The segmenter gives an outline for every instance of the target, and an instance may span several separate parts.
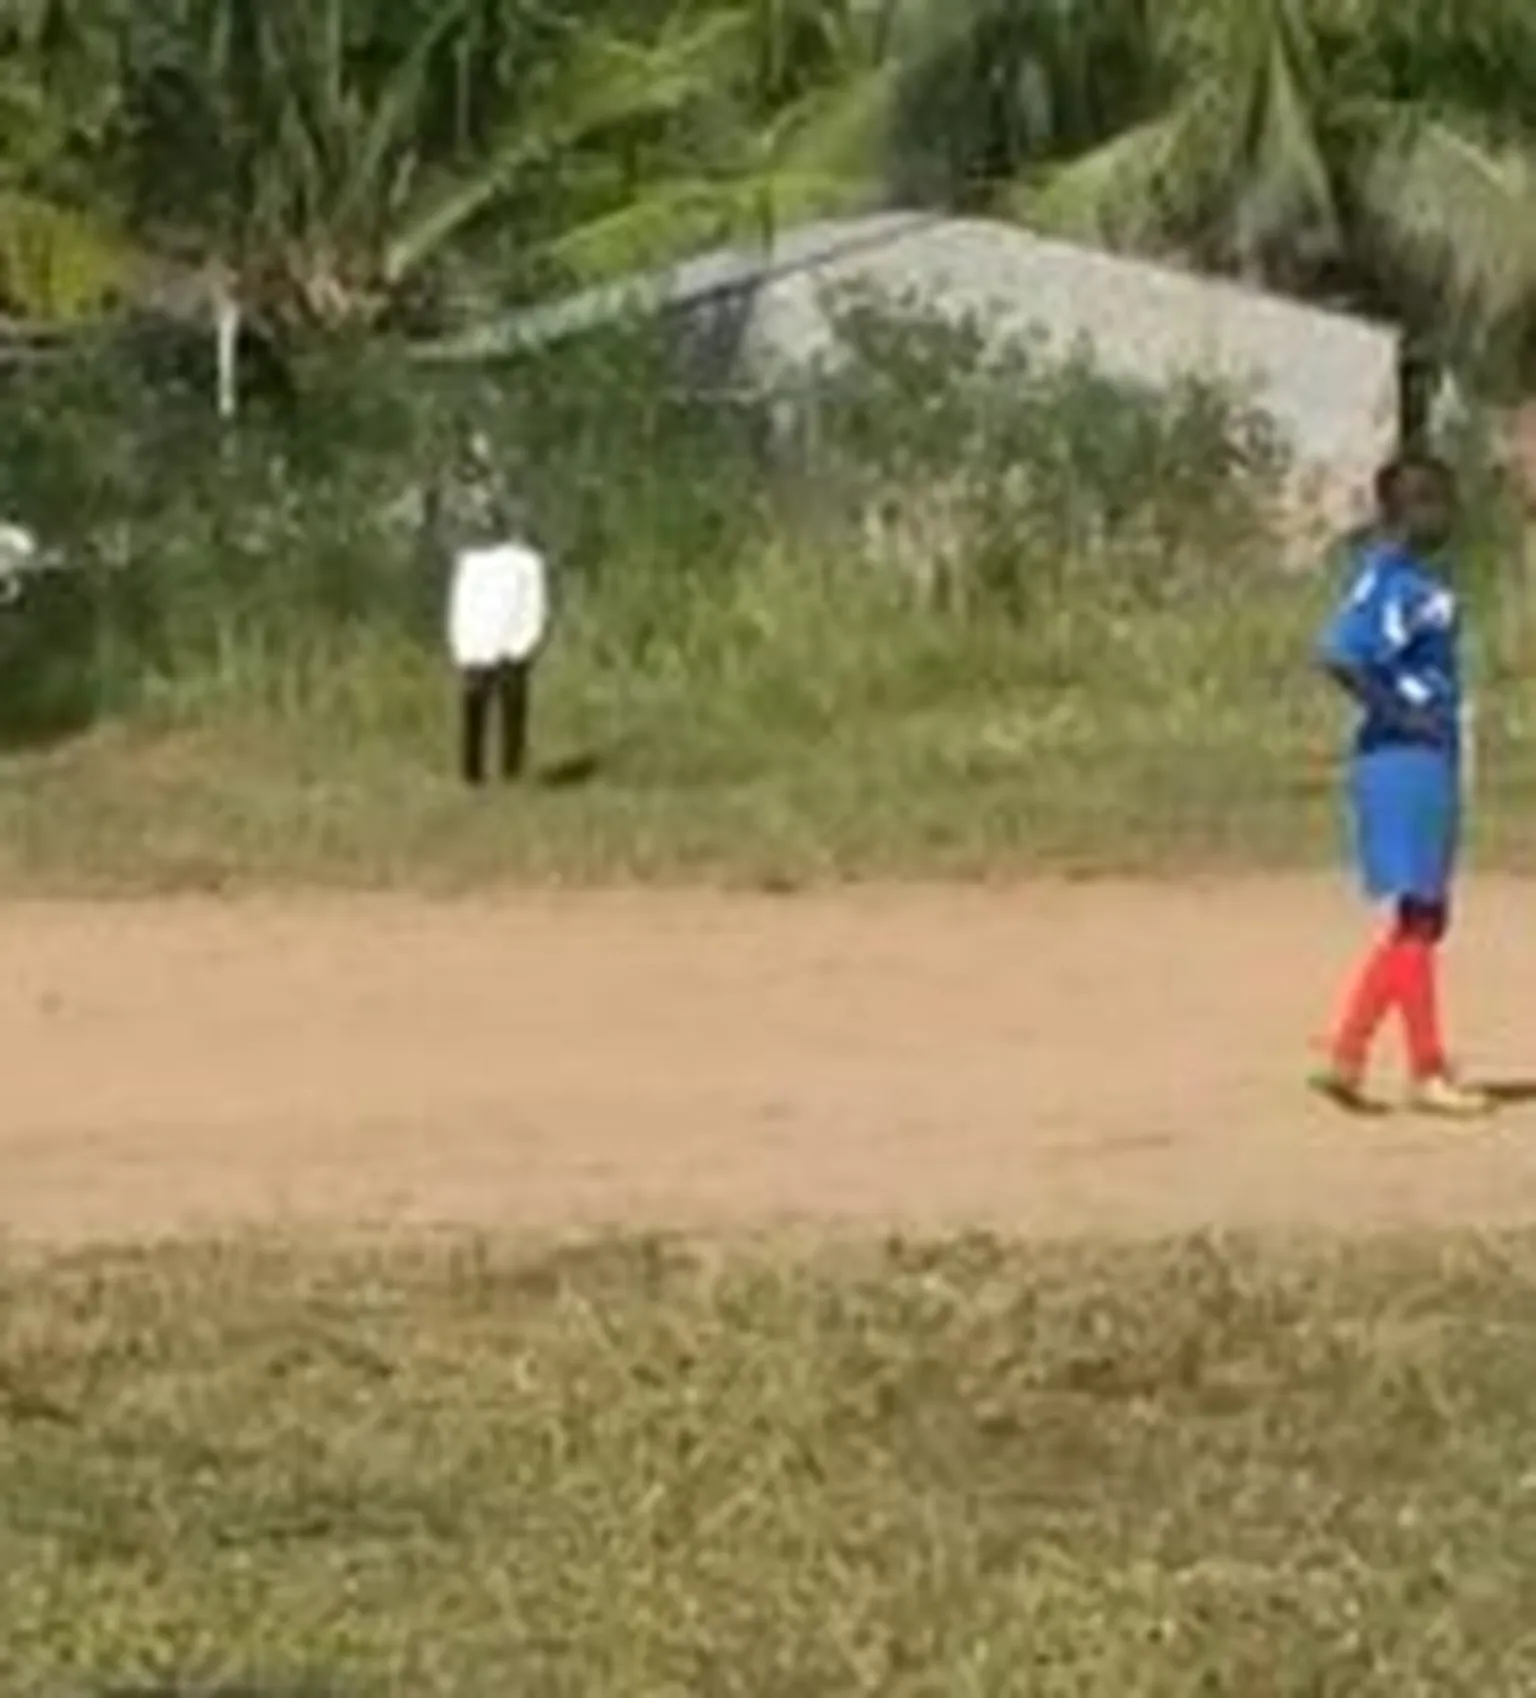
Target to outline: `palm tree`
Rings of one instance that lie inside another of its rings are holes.
[[[1400,7],[1373,0],[1370,17],[1375,79],[1362,93],[1354,117],[1351,188],[1361,237],[1403,270],[1402,283],[1412,299],[1449,317],[1451,335],[1461,341],[1495,339],[1528,320],[1536,297],[1536,14],[1517,0],[1481,0],[1477,7],[1438,8],[1422,0],[1404,0]]]
[[[165,0],[163,11],[136,26],[130,80],[140,139],[136,168],[140,216],[155,239],[201,253],[229,295],[287,329],[367,327],[385,321],[412,283],[453,243],[587,138],[676,107],[709,82],[727,34],[717,17],[665,28],[651,41],[632,42],[574,26],[547,49],[537,73],[511,88],[474,54],[487,38],[486,0],[459,0],[408,9],[379,0]],[[442,129],[444,77],[454,78],[453,128]]]
[[[1144,115],[1127,113],[1108,139],[1066,161],[1024,173],[1005,199],[1012,212],[1034,224],[1121,247],[1173,249],[1253,278],[1305,288],[1340,270],[1384,294],[1400,311],[1445,313],[1462,337],[1506,324],[1536,297],[1536,22],[1521,0],[1449,8],[1427,0],[1167,0],[1151,36]]]
[[[573,215],[546,250],[549,259],[579,282],[606,279],[726,241],[768,245],[779,226],[813,216],[858,209],[882,198],[882,164],[898,105],[903,61],[890,40],[896,0],[718,0],[714,13],[720,48],[712,80],[672,106],[661,123],[632,129],[618,150],[608,145],[571,157],[563,185]]]
[[[1056,0],[1050,5],[1014,0],[970,0],[942,6],[909,0],[896,11],[890,40],[901,62],[901,94],[889,148],[889,171],[900,194],[962,206],[991,204],[998,190],[1044,158],[1054,159],[1092,147],[1149,113],[1158,87],[1158,41],[1152,22],[1157,0]]]

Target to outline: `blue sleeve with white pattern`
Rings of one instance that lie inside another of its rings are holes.
[[[1359,573],[1349,594],[1325,632],[1320,648],[1325,662],[1355,671],[1379,672],[1391,667],[1409,643],[1413,626],[1412,586],[1404,574],[1370,563]]]

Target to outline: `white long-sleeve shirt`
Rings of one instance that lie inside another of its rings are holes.
[[[544,639],[549,617],[547,571],[543,556],[525,544],[510,542],[463,550],[455,557],[448,607],[448,646],[455,666],[464,669],[530,661]]]

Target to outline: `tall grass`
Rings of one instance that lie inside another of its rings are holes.
[[[1108,380],[1085,359],[1051,365],[1028,340],[996,348],[976,331],[865,297],[842,304],[845,360],[823,371],[812,406],[680,387],[656,338],[624,332],[488,372],[431,380],[384,350],[301,369],[298,399],[258,401],[234,437],[212,437],[201,401],[103,361],[46,375],[0,421],[0,500],[83,563],[0,624],[0,703],[14,743],[52,727],[92,733],[12,764],[0,797],[0,875],[13,881],[590,877],[711,873],[760,878],[1311,855],[1328,844],[1334,719],[1305,662],[1332,577],[1282,572],[1273,518],[1285,452],[1264,420],[1218,388],[1192,381],[1164,394]],[[451,780],[451,685],[439,653],[444,551],[462,520],[451,475],[444,526],[423,519],[468,427],[495,443],[497,476],[529,495],[559,578],[557,638],[540,676],[536,731],[546,783],[507,808],[468,807]],[[1489,731],[1520,747],[1524,721],[1517,691]]]

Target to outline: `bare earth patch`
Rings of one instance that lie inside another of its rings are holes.
[[[1536,1109],[1469,1133],[1400,1120],[1364,1125],[1334,1119],[1301,1092],[1307,1047],[1370,920],[1331,882],[1263,879],[1197,885],[1054,884],[983,890],[875,889],[784,898],[689,894],[526,896],[453,902],[390,898],[7,906],[1,910],[0,1227],[23,1239],[62,1241],[263,1224],[757,1227],[796,1222],[927,1227],[977,1224],[1053,1233],[1217,1227],[1509,1223],[1536,1215]],[[1498,1079],[1536,1070],[1536,886],[1487,878],[1471,889],[1452,961],[1451,1003],[1472,1070]]]

